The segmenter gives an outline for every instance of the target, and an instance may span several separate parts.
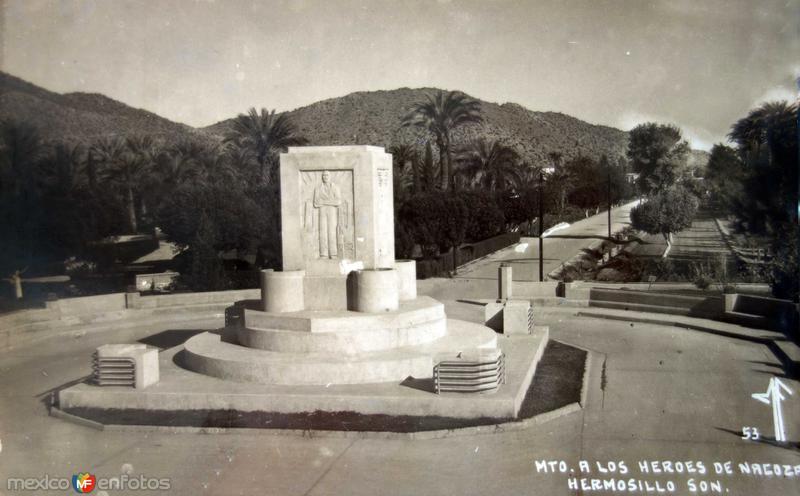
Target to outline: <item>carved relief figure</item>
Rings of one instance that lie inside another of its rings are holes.
[[[342,203],[341,191],[337,185],[330,182],[330,171],[323,171],[321,177],[323,182],[314,189],[313,198],[313,205],[319,212],[318,220],[319,236],[319,256],[322,258],[338,258],[339,216],[339,208]]]

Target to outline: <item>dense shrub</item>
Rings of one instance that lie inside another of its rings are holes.
[[[273,212],[265,209],[262,196],[265,192],[258,189],[250,191],[224,183],[196,184],[187,183],[178,187],[168,199],[163,202],[155,216],[168,240],[183,248],[188,248],[187,257],[179,271],[185,276],[183,282],[193,290],[215,290],[229,288],[232,284],[224,274],[224,269],[220,254],[229,250],[273,254],[280,251],[280,239]],[[274,268],[276,260],[267,260]]]
[[[443,219],[442,212],[444,208],[442,194],[436,193],[424,193],[411,196],[399,209],[397,222],[410,229],[412,239],[421,247],[423,258],[433,258],[439,253],[441,234],[443,227]]]
[[[455,197],[463,202],[467,210],[466,240],[474,242],[489,238],[498,234],[502,231],[505,225],[505,220],[503,212],[500,208],[492,195],[478,191],[458,192]]]

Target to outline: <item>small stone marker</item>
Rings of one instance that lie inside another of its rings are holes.
[[[499,292],[498,296],[501,301],[512,297],[512,285],[513,281],[512,272],[512,267],[509,265],[501,264],[498,270]]]

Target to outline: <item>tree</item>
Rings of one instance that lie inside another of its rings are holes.
[[[38,241],[38,232],[41,216],[38,185],[40,181],[39,167],[43,154],[43,144],[38,130],[25,122],[6,120],[0,123],[0,240],[0,268],[2,272],[0,276],[4,276],[15,270],[32,265],[41,252]]]
[[[567,198],[571,204],[585,210],[598,208],[602,204],[607,203],[607,191],[608,169],[607,162],[602,165],[589,157],[579,156],[565,164],[564,168],[573,186],[567,194]]]
[[[421,177],[420,192],[430,192],[436,190],[436,181],[438,173],[436,166],[434,162],[432,148],[430,142],[426,142],[424,158],[421,164],[421,168],[420,175]]]
[[[265,248],[279,245],[280,241],[272,213],[266,209],[260,194],[267,185],[252,188],[237,181],[223,182],[214,181],[204,182],[191,181],[179,185],[159,207],[157,214],[158,225],[162,228],[167,239],[186,252],[186,266],[182,268],[182,273],[188,274],[187,282],[192,288],[209,290],[223,287],[229,283],[218,275],[221,265],[220,253],[232,250],[247,253],[253,253]]]
[[[129,233],[136,233],[138,229],[136,206],[136,193],[145,174],[145,168],[150,159],[144,156],[150,154],[148,147],[152,146],[152,139],[131,137],[126,140],[119,138],[105,138],[93,144],[90,151],[96,162],[100,164],[102,179],[120,188],[123,195],[122,201],[126,208]]]
[[[426,101],[415,103],[402,121],[402,127],[412,126],[424,129],[432,134],[436,140],[441,167],[441,185],[443,190],[451,189],[453,179],[451,150],[453,130],[468,124],[479,123],[483,120],[480,114],[480,103],[463,93],[455,91],[446,92],[438,89],[435,93],[426,95]]]
[[[556,209],[559,215],[563,212],[566,206],[569,192],[573,187],[575,181],[570,171],[567,167],[562,166],[562,159],[563,155],[559,152],[549,152],[548,156],[553,171],[547,175],[547,189],[556,201]],[[538,181],[538,176],[533,179]]]
[[[260,179],[268,183],[276,180],[278,166],[278,154],[291,146],[299,146],[307,144],[307,140],[300,135],[296,127],[287,114],[276,115],[275,110],[269,111],[263,107],[259,113],[255,108],[250,108],[247,114],[239,114],[232,122],[231,129],[225,136],[224,143],[229,143],[236,147],[250,150],[258,166]]]
[[[392,154],[393,160],[393,176],[395,197],[402,197],[404,193],[408,191],[417,192],[419,182],[418,173],[418,159],[416,150],[412,145],[405,143],[390,147],[388,152]]]
[[[471,241],[479,241],[497,235],[504,229],[505,223],[505,218],[502,210],[491,193],[480,190],[472,191],[460,191],[453,194],[467,206],[467,223],[465,239]]]
[[[729,137],[737,146],[744,170],[740,193],[735,195],[732,205],[738,231],[753,235],[763,235],[768,237],[774,254],[769,266],[773,293],[782,298],[798,299],[798,264],[797,247],[800,242],[798,235],[797,199],[798,195],[798,103],[788,103],[784,101],[766,103],[753,110],[733,125]]]
[[[24,122],[5,120],[0,123],[0,192],[5,197],[9,196],[18,198],[31,188],[35,183],[37,175],[37,165],[42,156],[43,150],[42,140],[37,128]]]
[[[683,187],[676,186],[655,193],[643,202],[632,209],[630,215],[632,228],[652,234],[662,234],[668,246],[661,257],[666,258],[672,246],[672,234],[690,227],[698,208],[698,199]]]
[[[653,123],[645,123],[637,126],[631,131],[627,153],[628,158],[634,171],[639,173],[638,184],[641,192],[645,194],[663,191],[675,184],[682,171],[686,167],[690,148],[688,144],[682,137],[680,129],[676,126]]]
[[[48,188],[62,195],[67,195],[88,186],[88,178],[85,173],[86,155],[85,149],[81,144],[73,145],[65,143],[57,143],[52,146],[51,153],[41,164],[42,180],[46,183]]]
[[[718,205],[732,213],[735,202],[742,196],[742,185],[746,175],[745,165],[737,151],[731,147],[716,143],[712,148],[706,170],[704,180],[711,192],[712,198]]]
[[[441,195],[434,193],[422,193],[411,197],[404,202],[398,210],[398,217],[397,222],[401,223],[408,228],[416,244],[420,246],[424,258],[433,258],[439,254],[438,233],[441,228],[442,219],[436,210],[441,208]]]
[[[734,212],[738,220],[740,230],[755,234],[766,234],[774,238],[776,233],[785,230],[786,223],[797,223],[796,203],[798,196],[798,103],[772,102],[753,110],[745,117],[733,125],[729,138],[738,145],[740,155],[745,165],[745,170],[742,193],[734,204]]]
[[[456,160],[457,172],[468,178],[469,182],[483,189],[492,191],[501,190],[513,190],[520,187],[523,180],[520,167],[520,158],[518,153],[512,148],[499,141],[487,141],[483,139],[478,139],[461,149]]]
[[[469,222],[469,210],[466,204],[456,195],[445,195],[441,200],[441,210],[438,211],[442,217],[442,223],[438,238],[439,247],[448,246],[452,249],[453,265],[453,274],[457,274],[459,246],[464,242]]]
[[[199,143],[193,140],[184,139],[176,142],[166,147],[158,156],[157,161],[156,176],[161,187],[160,190],[164,193],[174,189],[182,183],[194,180],[198,177],[198,170],[197,163],[204,151]]]

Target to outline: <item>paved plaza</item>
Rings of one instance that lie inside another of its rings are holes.
[[[344,437],[311,432],[304,436],[262,432],[208,434],[186,433],[99,431],[48,416],[46,404],[52,391],[90,374],[90,356],[95,347],[106,342],[133,342],[171,329],[174,340],[221,325],[221,318],[118,330],[55,339],[0,355],[0,442],[0,477],[68,477],[85,470],[103,478],[124,474],[170,478],[171,494],[521,494],[581,494],[569,486],[569,474],[537,472],[536,461],[562,461],[578,473],[580,459],[592,464],[592,472],[579,477],[613,477],[598,473],[595,463],[624,462],[629,474],[617,478],[676,483],[676,494],[692,494],[688,481],[719,481],[724,494],[797,494],[800,478],[739,475],[738,462],[800,465],[797,447],[741,440],[742,427],[757,427],[764,437],[773,437],[771,408],[752,399],[751,394],[765,391],[771,376],[783,377],[780,363],[763,344],[674,327],[575,316],[576,309],[545,308],[538,311],[539,322],[551,326],[551,339],[586,348],[592,353],[586,409],[521,430],[426,440],[402,438]],[[639,461],[702,462],[707,474],[640,474]],[[797,393],[783,403],[788,439],[796,441],[800,432],[800,410]],[[480,305],[445,300],[447,314],[476,321],[483,314]],[[731,461],[736,475],[715,475],[712,463]],[[785,378],[781,379],[796,393],[798,382]]]

